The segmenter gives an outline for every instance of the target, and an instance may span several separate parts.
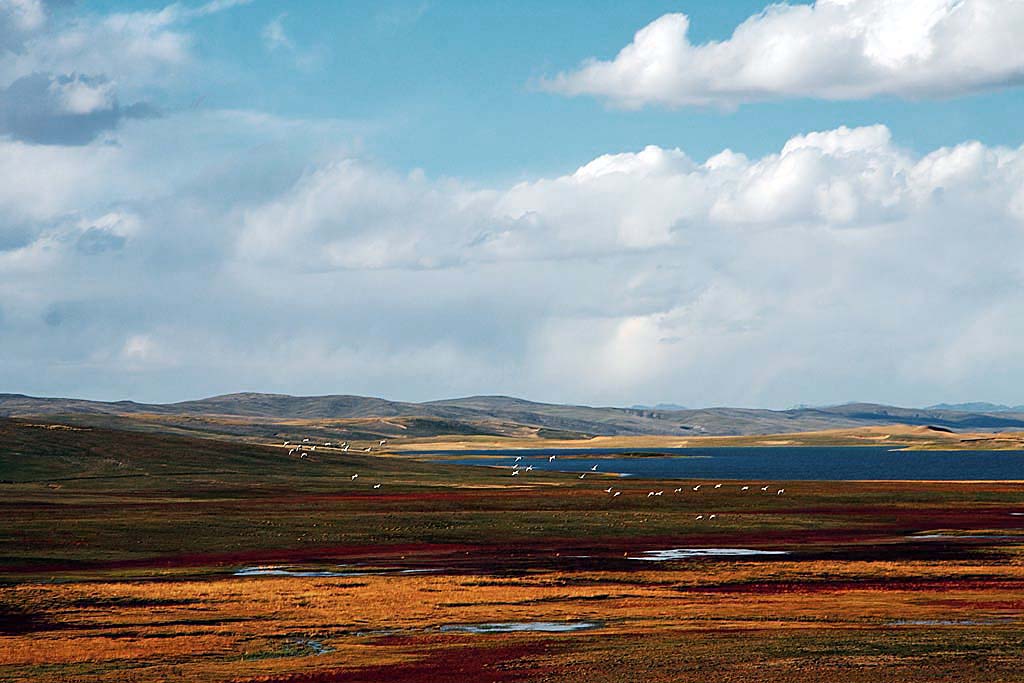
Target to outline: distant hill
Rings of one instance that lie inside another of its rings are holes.
[[[417,403],[349,395],[299,396],[256,393],[239,393],[168,404],[143,404],[130,401],[106,402],[59,398],[40,398],[14,394],[0,394],[0,417],[62,416],[83,423],[140,428],[171,428],[180,433],[208,432],[255,437],[287,435],[296,429],[294,422],[303,421],[302,430],[322,429],[325,434],[352,434],[351,438],[456,434],[520,435],[537,434],[554,438],[585,438],[590,436],[667,435],[746,435],[799,432],[896,424],[940,427],[953,430],[994,431],[1024,430],[1024,410],[1010,409],[974,410],[939,407],[918,409],[863,403],[778,410],[731,408],[678,409],[674,407],[598,407],[541,403],[507,396],[477,396]]]
[[[1024,405],[1011,406],[984,402],[968,402],[962,403],[950,404],[942,403],[930,406],[926,409],[933,410],[943,410],[965,412],[982,412],[986,413],[1001,412],[1007,412],[1024,413]]]
[[[659,403],[654,405],[645,405],[639,404],[631,406],[629,408],[640,410],[687,410],[688,407],[672,403]]]

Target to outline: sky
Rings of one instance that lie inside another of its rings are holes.
[[[413,401],[489,393],[591,405],[674,404],[768,407],[865,401],[910,405],[976,400],[1024,404],[1024,126],[1023,0],[820,0],[806,3],[417,0],[379,2],[238,0],[144,1],[0,0],[0,392],[164,402],[237,391],[309,394],[350,393]]]

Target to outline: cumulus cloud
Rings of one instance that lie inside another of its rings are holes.
[[[983,90],[1016,85],[1024,81],[1024,53],[1017,48],[1024,25],[1024,4],[1016,0],[819,0],[811,5],[774,4],[740,24],[727,40],[694,45],[689,38],[690,20],[685,14],[665,14],[638,31],[631,42],[611,60],[590,59],[573,70],[542,82],[545,88],[564,94],[598,96],[627,109],[647,106],[734,106],[744,103],[794,97],[851,100],[887,95],[910,98],[955,96]]]
[[[167,78],[173,71],[187,64],[192,59],[192,37],[185,28],[186,23],[198,16],[180,5],[170,5],[160,10],[76,16],[61,22],[52,22],[46,3],[38,3],[40,10],[38,19],[22,33],[20,49],[0,58],[0,77],[10,81],[34,73],[51,73],[60,74],[81,73],[104,76],[125,84],[140,85]]]
[[[896,223],[939,203],[948,206],[960,194],[965,206],[974,201],[997,202],[1003,214],[1016,211],[1018,153],[967,143],[919,158],[893,144],[887,127],[879,125],[852,129],[846,127],[792,137],[779,152],[753,160],[725,149],[702,163],[691,160],[682,150],[650,146],[638,152],[602,155],[567,175],[525,182],[503,189],[478,188],[452,180],[429,181],[422,173],[401,176],[349,158],[309,173],[284,195],[247,211],[238,256],[251,261],[300,262],[317,271],[392,268],[437,268],[479,262],[603,255],[697,245],[710,235],[731,231],[790,229],[796,226],[822,226],[831,230],[876,227]]]
[[[1024,376],[1016,355],[1024,305],[1016,294],[1024,284],[1024,150],[966,143],[921,155],[901,148],[883,126],[812,132],[794,137],[774,153],[753,159],[727,149],[703,161],[660,146],[603,155],[565,174],[496,187],[394,171],[339,151],[309,167],[327,132],[253,116],[194,114],[126,125],[119,146],[43,147],[8,141],[0,152],[0,214],[8,236],[0,241],[0,298],[4,309],[3,374],[21,390],[76,394],[83,385],[107,397],[181,398],[247,387],[296,393],[356,392],[414,399],[483,392],[523,394],[537,398],[619,404],[646,401],[780,405],[864,398],[908,403],[983,390],[987,399],[1010,400]],[[1,161],[10,153],[30,158],[73,182],[22,176]],[[212,138],[220,141],[216,165],[199,164]],[[194,140],[172,133],[176,129],[208,132]],[[289,143],[278,148],[252,143],[278,137]],[[152,148],[153,138],[163,140],[182,149]],[[163,128],[159,135],[141,134],[142,125]],[[253,190],[246,173],[265,183]]]
[[[1024,307],[1009,294],[1024,284],[1024,228],[1018,207],[1024,181],[1024,151],[968,142],[919,156],[897,146],[884,126],[812,132],[791,138],[778,152],[754,160],[727,150],[699,163],[680,150],[653,147],[599,157],[568,174],[499,188],[480,188],[450,180],[398,175],[355,160],[333,163],[307,175],[279,197],[246,210],[231,262],[235,274],[277,268],[283,277],[267,289],[291,291],[300,299],[311,285],[339,307],[351,287],[375,302],[374,309],[402,321],[410,313],[392,299],[414,287],[433,314],[448,319],[483,299],[504,318],[515,318],[513,353],[494,357],[490,384],[464,384],[447,392],[494,391],[497,376],[510,391],[545,388],[551,398],[623,401],[623,396],[672,398],[698,403],[740,403],[867,398],[914,401],[915,392],[943,393],[988,380],[994,362],[1011,362],[1006,342],[987,344],[988,354],[965,354],[957,374],[944,370],[967,328],[982,327],[991,338],[1008,340],[1024,319]],[[465,345],[478,333],[471,319],[448,332],[426,331],[427,337]],[[893,381],[889,397],[859,394],[870,384],[859,378],[882,375]],[[466,284],[466,294],[440,293],[451,282]],[[372,293],[358,283],[393,281]],[[517,380],[510,380],[496,368],[516,367]],[[479,368],[479,348],[463,348]],[[353,325],[367,324],[365,313],[353,313]]]

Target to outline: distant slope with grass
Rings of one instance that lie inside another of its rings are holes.
[[[750,435],[805,432],[897,424],[940,427],[957,431],[990,432],[1024,430],[1024,413],[1010,410],[974,411],[943,408],[906,408],[866,403],[774,410],[720,407],[684,409],[598,407],[542,403],[506,396],[478,396],[417,403],[349,395],[295,396],[249,392],[167,404],[146,404],[129,401],[106,402],[59,398],[40,398],[14,394],[0,394],[0,416],[14,417],[59,416],[74,423],[197,434],[221,434],[263,439],[302,433],[341,438],[362,439],[470,434],[566,439],[611,436],[671,435],[678,436]]]

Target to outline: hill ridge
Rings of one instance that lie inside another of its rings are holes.
[[[70,398],[46,398],[13,393],[0,394],[0,416],[14,417],[68,415],[81,419],[117,418],[177,420],[202,418],[211,423],[225,416],[271,425],[289,420],[369,421],[398,420],[429,433],[508,433],[535,430],[556,431],[579,437],[603,435],[746,435],[899,424],[940,427],[957,430],[991,431],[1024,430],[1024,412],[1003,411],[984,412],[928,408],[908,408],[860,401],[834,406],[777,410],[721,406],[689,409],[602,407],[545,403],[504,395],[480,395],[420,402],[394,401],[378,397],[343,394],[308,396],[255,392],[236,392],[199,399],[169,403],[142,403],[126,400],[110,402]]]

